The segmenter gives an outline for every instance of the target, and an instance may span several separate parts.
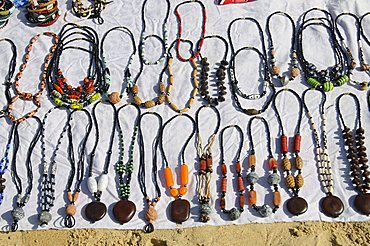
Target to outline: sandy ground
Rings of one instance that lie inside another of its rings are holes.
[[[142,245],[147,246],[156,245],[160,246],[171,245],[211,245],[213,246],[220,245],[224,246],[229,245],[237,246],[242,245],[294,245],[302,246],[307,245],[361,245],[363,246],[370,245],[370,222],[352,223],[303,222],[305,223],[286,223],[233,225],[216,227],[208,226],[184,229],[168,230],[157,230],[151,234],[145,234],[141,231],[129,230],[106,230],[100,229],[58,230],[36,231],[21,231],[14,233],[0,233],[0,246],[4,245],[8,246],[15,245],[55,245],[53,246],[66,245]]]

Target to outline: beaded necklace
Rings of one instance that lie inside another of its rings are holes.
[[[204,40],[206,33],[206,23],[207,17],[206,10],[204,5],[201,1],[195,0],[189,0],[178,4],[175,8],[175,15],[177,19],[178,23],[178,31],[176,41],[176,51],[178,59],[184,62],[192,61],[198,57],[199,55],[204,42]],[[203,21],[202,22],[202,28],[201,35],[197,43],[195,52],[192,48],[191,56],[188,58],[184,58],[180,53],[180,46],[182,41],[183,43],[182,34],[183,30],[181,29],[183,28],[182,23],[182,19],[179,10],[180,7],[192,3],[196,3],[200,5],[202,12]]]
[[[51,32],[45,32],[38,34],[32,38],[29,44],[26,48],[26,52],[24,57],[24,61],[20,68],[20,70],[15,77],[14,89],[16,94],[11,100],[8,106],[7,111],[8,116],[10,120],[17,123],[25,120],[35,115],[41,107],[41,103],[40,98],[46,86],[46,76],[50,60],[51,60],[54,51],[58,42],[58,36]],[[22,78],[23,72],[26,68],[28,62],[30,58],[30,53],[32,50],[33,44],[43,35],[52,38],[54,42],[50,49],[50,50],[44,61],[43,66],[43,71],[41,76],[42,78],[38,85],[38,91],[33,94],[29,92],[20,92],[20,79]],[[16,119],[12,113],[15,102],[19,99],[25,101],[32,101],[36,108],[32,110],[20,118]]]
[[[82,181],[85,171],[85,163],[86,145],[90,134],[92,129],[92,118],[89,112],[85,109],[81,109],[81,111],[74,110],[69,114],[66,125],[67,125],[68,145],[68,158],[71,165],[71,169],[67,183],[66,190],[67,198],[69,203],[66,207],[65,211],[66,215],[64,219],[64,225],[68,228],[72,228],[75,224],[75,220],[73,216],[76,214],[76,203],[78,199],[79,195],[81,191],[81,185]],[[72,115],[76,112],[83,112],[87,116],[87,120],[86,131],[79,145],[78,150],[78,159],[76,164],[76,162],[73,143],[74,144],[75,140],[73,140],[72,127],[71,120],[72,122]],[[73,192],[72,188],[74,177],[76,175],[76,181]]]
[[[254,116],[248,123],[248,134],[250,142],[249,160],[250,170],[249,174],[247,176],[247,180],[250,184],[249,199],[250,206],[255,210],[263,217],[269,217],[271,214],[276,212],[280,205],[281,199],[279,189],[279,185],[281,178],[278,172],[278,165],[277,161],[274,157],[272,152],[271,143],[271,136],[269,126],[266,120],[259,116]],[[252,124],[255,119],[261,120],[265,127],[267,138],[268,160],[268,166],[270,170],[269,175],[267,179],[269,184],[273,187],[273,203],[274,207],[272,209],[269,205],[265,204],[261,206],[256,206],[257,200],[257,194],[255,189],[254,191],[254,186],[258,183],[259,177],[255,170],[256,164],[256,160],[255,149],[252,132]]]
[[[168,80],[169,80],[166,90],[163,86],[160,90],[161,94],[165,89],[166,91],[166,95],[165,98],[171,109],[178,113],[184,113],[188,111],[194,103],[195,97],[198,93],[198,87],[199,85],[197,77],[198,75],[196,60],[193,59],[188,62],[192,65],[193,70],[192,71],[191,79],[193,83],[193,89],[191,93],[190,97],[186,104],[184,108],[180,109],[175,103],[173,103],[170,97],[171,93],[173,89],[174,82],[175,80],[172,68],[173,61],[174,59],[170,51],[175,44],[176,41],[171,44],[171,45],[168,51],[168,60],[167,62],[166,69],[168,73]],[[192,50],[193,45],[191,41],[187,40],[182,40],[182,42],[186,42],[190,44]]]
[[[243,47],[236,51],[236,53],[232,55],[229,68],[230,78],[232,84],[231,88],[232,96],[235,102],[238,109],[242,112],[248,115],[256,115],[265,112],[271,102],[274,95],[276,91],[274,86],[271,80],[268,67],[266,58],[261,51],[254,47]],[[263,92],[259,94],[251,94],[247,95],[241,91],[240,87],[238,87],[239,81],[236,75],[235,61],[237,56],[244,51],[251,51],[256,52],[259,56],[261,60],[262,64],[264,68],[264,79]],[[272,96],[269,97],[261,109],[249,108],[247,109],[243,108],[239,100],[238,96],[248,100],[254,100],[259,99],[266,95],[268,86],[270,88]]]
[[[199,163],[198,184],[197,186],[198,200],[200,204],[199,219],[201,222],[205,223],[210,220],[211,208],[210,204],[211,196],[211,182],[213,170],[213,165],[212,148],[215,141],[220,127],[221,117],[219,112],[216,107],[211,105],[207,106],[203,105],[197,111],[195,116],[196,126],[196,139],[197,151]],[[206,108],[210,108],[215,112],[217,119],[215,129],[208,139],[207,143],[203,148],[203,143],[202,138],[200,132],[200,126],[199,117],[201,110]]]
[[[139,148],[140,158],[138,176],[138,180],[141,192],[147,205],[145,216],[145,219],[148,223],[144,227],[144,232],[149,233],[154,232],[154,227],[153,222],[157,219],[158,215],[155,208],[156,204],[160,201],[161,195],[161,191],[158,184],[158,179],[157,174],[158,170],[157,165],[157,154],[162,128],[163,119],[158,113],[154,112],[146,112],[140,115],[138,126],[139,136],[138,134]],[[151,173],[152,181],[155,191],[155,196],[151,199],[147,193],[147,188],[145,182],[145,168],[146,164],[145,157],[145,150],[144,139],[142,129],[142,122],[145,115],[154,115],[158,120],[159,124],[157,132],[152,144],[152,163],[151,161],[152,168]]]
[[[303,161],[299,154],[300,152],[300,146],[301,140],[300,129],[302,120],[303,110],[303,104],[301,99],[299,95],[294,91],[290,89],[282,89],[276,93],[273,99],[273,108],[276,114],[278,121],[281,133],[280,139],[280,143],[282,155],[282,162],[283,170],[286,174],[285,181],[287,188],[292,190],[293,196],[288,200],[287,204],[287,208],[289,212],[295,215],[299,215],[305,213],[308,207],[306,200],[298,196],[299,191],[303,187],[304,181],[301,171],[303,166]],[[291,168],[291,163],[287,155],[288,151],[288,139],[285,133],[281,115],[278,110],[276,103],[276,97],[283,92],[288,92],[292,93],[297,100],[299,104],[299,109],[298,118],[295,131],[294,140],[293,151],[295,160],[294,165],[298,172],[298,173],[294,178]]]
[[[228,44],[226,40],[222,37],[218,35],[212,35],[210,36],[206,36],[203,40],[210,39],[217,39],[222,41],[225,47],[225,51],[216,71],[213,75],[215,77],[218,94],[214,97],[210,94],[209,89],[209,81],[208,83],[209,75],[209,70],[210,72],[209,65],[210,65],[207,58],[200,53],[200,59],[201,59],[199,64],[200,76],[199,90],[201,98],[204,100],[207,105],[212,105],[217,106],[221,102],[225,101],[225,95],[227,94],[224,80],[225,80],[226,76],[225,72],[229,63],[226,61],[228,53]]]
[[[136,211],[136,207],[134,203],[129,200],[131,186],[130,185],[133,171],[134,159],[134,150],[137,137],[138,133],[138,128],[139,120],[141,115],[141,111],[139,107],[133,104],[126,104],[117,109],[117,124],[119,140],[119,148],[120,150],[119,159],[115,167],[117,175],[119,178],[119,184],[118,189],[120,200],[115,205],[113,209],[113,213],[116,219],[122,224],[129,222],[134,216]],[[128,158],[126,163],[124,163],[124,155],[125,151],[124,146],[124,136],[119,117],[121,110],[129,106],[133,106],[137,111],[137,116],[134,124],[133,131],[131,138],[130,144],[127,151],[128,153]]]
[[[32,156],[33,151],[40,137],[42,129],[42,124],[39,118],[35,116],[31,117],[37,121],[38,127],[32,140],[29,145],[27,152],[26,160],[25,164],[27,172],[27,181],[28,183],[23,196],[22,181],[18,174],[17,169],[17,154],[19,149],[20,143],[18,128],[21,122],[15,124],[14,131],[14,136],[13,153],[11,166],[12,172],[12,178],[17,190],[16,201],[16,207],[14,207],[11,213],[14,221],[10,228],[14,233],[18,228],[18,222],[25,217],[25,213],[23,209],[28,202],[30,198],[31,193],[33,186]]]
[[[365,61],[364,52],[363,53],[363,48],[360,44],[359,46],[359,57],[361,65],[361,70],[366,72],[369,76],[370,74],[370,67],[369,63]],[[363,37],[363,38],[368,46],[370,46],[370,42],[368,38],[366,37],[363,26],[364,25],[363,22],[364,20],[370,13],[366,13],[360,18],[359,22],[360,36]]]
[[[115,105],[109,102],[105,105],[112,107],[113,113],[113,120],[111,133],[107,152],[106,153],[105,162],[102,173],[97,180],[93,175],[93,169],[94,159],[97,147],[99,143],[99,127],[97,117],[96,109],[98,105],[102,104],[102,101],[100,101],[94,105],[92,113],[93,121],[95,128],[95,143],[92,151],[89,157],[89,167],[87,183],[89,191],[93,196],[95,200],[86,205],[85,214],[88,220],[93,223],[102,219],[105,215],[107,211],[106,205],[100,201],[103,192],[108,188],[109,178],[108,174],[113,145],[116,127],[117,125],[117,111]]]
[[[12,140],[15,127],[16,123],[13,122],[11,129],[8,136],[8,140],[6,146],[4,154],[1,160],[0,161],[0,205],[2,204],[4,196],[4,192],[6,187],[4,183],[6,182],[6,180],[3,176],[7,170],[9,165],[9,152],[12,145]]]
[[[106,63],[106,58],[104,52],[104,44],[107,37],[110,33],[116,30],[121,31],[129,36],[132,46],[133,50],[130,55],[127,63],[124,70],[124,77],[123,82],[125,82],[127,91],[128,92],[130,91],[136,82],[138,75],[135,79],[134,84],[133,82],[130,68],[133,62],[133,58],[136,54],[136,50],[137,52],[134,36],[130,30],[126,27],[122,26],[117,26],[108,30],[103,36],[101,43],[101,47],[100,49],[102,62],[103,78],[107,85],[111,85],[111,76],[110,71]],[[113,92],[107,95],[106,96],[112,104],[118,104],[123,96],[124,90],[123,85],[120,92]]]
[[[220,160],[221,172],[222,174],[220,188],[221,194],[219,202],[220,207],[222,212],[229,215],[229,219],[233,221],[239,219],[241,214],[244,210],[244,193],[243,195],[245,189],[242,177],[241,172],[240,156],[243,145],[244,140],[244,136],[241,128],[237,125],[230,125],[223,128],[220,133]],[[239,199],[239,208],[235,207],[229,210],[226,210],[226,198],[225,200],[227,189],[227,166],[224,159],[223,137],[224,131],[230,128],[235,128],[238,132],[240,137],[239,144],[236,155],[234,158],[235,172],[235,178],[237,182],[237,195]]]
[[[30,23],[42,27],[46,27],[51,25],[57,21],[60,15],[59,14],[58,1],[56,0],[31,0],[27,1],[29,2],[27,6],[27,12],[26,17]]]
[[[321,90],[317,90],[321,95],[321,101],[319,105],[319,110],[321,122],[321,137],[320,139],[319,131],[313,119],[313,116],[310,111],[306,102],[306,96],[309,91],[314,91],[314,89],[310,88],[303,92],[302,99],[303,105],[306,112],[308,116],[311,126],[315,144],[316,161],[319,173],[319,178],[322,186],[326,195],[321,202],[321,207],[324,213],[328,216],[333,217],[337,217],[342,213],[344,209],[344,205],[339,197],[333,195],[334,188],[333,185],[333,178],[331,161],[330,161],[327,143],[326,121],[325,108],[326,98],[326,94]]]
[[[81,0],[72,0],[72,11],[76,16],[80,18],[93,19],[97,19],[98,24],[103,24],[105,20],[101,17],[101,13],[109,3],[112,3],[110,1],[102,0],[94,0],[90,5],[86,6],[84,6]]]
[[[166,185],[170,190],[170,195],[176,199],[170,203],[170,220],[178,224],[180,224],[188,220],[190,213],[190,203],[185,199],[181,199],[188,193],[188,177],[189,175],[188,166],[185,161],[185,152],[188,145],[190,141],[196,132],[196,124],[194,119],[190,116],[186,114],[179,114],[172,117],[166,122],[164,123],[161,131],[160,142],[160,147],[163,159],[164,166],[164,176],[166,181]],[[164,149],[163,142],[164,131],[167,126],[178,117],[183,117],[188,118],[191,122],[193,128],[189,136],[186,140],[180,151],[179,156],[181,156],[180,175],[180,180],[181,188],[174,188],[174,180],[172,170],[169,165]]]
[[[289,82],[294,80],[299,74],[298,61],[297,57],[296,44],[296,30],[295,23],[292,17],[288,14],[284,12],[278,11],[269,15],[267,19],[266,26],[267,33],[269,45],[271,72],[274,77],[280,80],[282,86],[286,86]],[[291,57],[290,66],[290,77],[287,75],[282,75],[280,72],[280,67],[276,66],[276,53],[271,32],[270,27],[271,18],[276,15],[279,15],[285,17],[290,21],[292,28],[292,33],[290,53],[290,59]]]
[[[16,9],[14,4],[12,1],[8,0],[4,0],[1,5],[0,10],[0,29],[4,27],[8,24],[10,18],[14,12],[15,8]]]
[[[352,182],[356,189],[359,194],[355,196],[354,205],[358,212],[365,215],[370,215],[370,192],[369,194],[370,186],[370,172],[368,166],[368,160],[366,152],[365,141],[365,131],[363,127],[362,127],[360,103],[358,98],[355,94],[351,93],[343,93],[337,98],[336,105],[337,112],[339,116],[342,128],[342,133],[347,154],[347,159],[350,164],[351,176]],[[357,130],[351,130],[345,123],[340,106],[340,101],[344,96],[348,96],[352,97],[355,103],[356,109],[355,128],[357,125]]]
[[[357,39],[358,52],[360,61],[360,67],[361,71],[367,72],[369,74],[368,70],[370,69],[370,66],[367,65],[364,60],[364,56],[363,49],[361,43],[361,33],[360,22],[358,18],[358,17],[351,13],[342,13],[336,17],[335,21],[336,31],[337,33],[342,46],[342,52],[347,55],[346,56],[347,59],[345,59],[347,66],[348,73],[350,77],[350,81],[355,84],[360,86],[360,90],[367,90],[369,82],[361,82],[353,80],[353,71],[356,67],[356,64],[355,59],[352,52],[349,47],[345,41],[344,37],[341,33],[339,29],[339,25],[338,23],[340,18],[344,16],[349,16],[355,19],[355,23]]]

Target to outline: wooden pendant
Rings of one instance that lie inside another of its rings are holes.
[[[306,212],[308,208],[308,205],[305,199],[302,198],[297,196],[294,196],[287,201],[287,208],[289,212],[297,216]]]
[[[116,203],[113,209],[113,214],[120,224],[123,224],[128,222],[132,219],[135,214],[136,210],[136,207],[134,203],[128,200],[120,200],[120,201]]]
[[[363,193],[365,194],[360,194],[355,197],[354,205],[356,209],[357,210],[362,214],[366,215],[370,215],[370,193]]]
[[[99,201],[93,201],[86,206],[85,210],[85,214],[88,220],[93,223],[100,220],[106,215],[107,209],[106,205],[103,203]]]
[[[339,197],[331,195],[329,195],[322,199],[321,207],[325,215],[335,218],[342,214],[344,210],[344,206],[343,203]]]
[[[170,216],[171,221],[176,222],[174,223],[180,224],[184,222],[189,219],[190,213],[190,202],[184,199],[176,199],[171,203]]]

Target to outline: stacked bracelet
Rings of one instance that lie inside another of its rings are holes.
[[[12,1],[8,0],[4,0],[6,1],[2,1],[2,2],[0,5],[0,28],[6,27],[4,26],[7,25],[8,22],[15,9],[15,6]]]
[[[26,16],[29,22],[38,26],[42,26],[44,27],[49,26],[56,22],[60,15],[59,14],[58,1],[56,0],[32,0],[31,2],[30,0],[27,9],[28,12]]]

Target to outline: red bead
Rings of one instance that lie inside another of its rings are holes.
[[[281,144],[280,142],[281,146],[281,152],[283,153],[287,153],[288,151],[288,147],[287,136],[283,135],[280,137]]]
[[[300,134],[296,134],[294,138],[294,152],[296,153],[300,152],[301,139],[301,135]]]

